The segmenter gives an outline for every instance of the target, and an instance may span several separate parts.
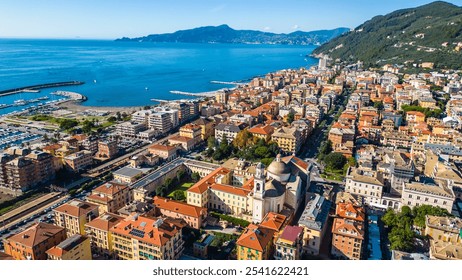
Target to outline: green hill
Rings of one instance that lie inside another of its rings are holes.
[[[287,34],[279,34],[250,30],[236,30],[226,25],[208,26],[185,30],[177,31],[173,33],[159,34],[154,34],[143,37],[135,38],[125,38],[117,39],[116,41],[158,42],[173,42],[196,43],[219,43],[242,44],[272,44],[295,45],[320,45],[345,32],[350,30],[347,28],[338,28],[331,30],[321,30],[306,32],[298,31]]]
[[[365,22],[353,30],[322,45],[313,51],[313,55],[328,55],[334,59],[340,59],[347,62],[363,61],[366,66],[378,66],[389,63],[396,64],[430,62],[436,63],[434,67],[458,69],[462,68],[462,8],[442,1],[438,1],[420,7],[400,10],[391,13],[383,16],[377,16]]]

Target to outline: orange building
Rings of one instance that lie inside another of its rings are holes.
[[[355,205],[352,203],[347,203],[341,202],[337,204],[336,211],[336,217],[333,223],[332,234],[333,232],[331,254],[339,258],[346,259],[358,260],[361,258],[363,239],[364,241],[364,232],[365,212],[363,207]]]
[[[118,259],[133,260],[174,260],[179,259],[184,249],[184,242],[182,239],[182,231],[185,224],[171,218],[163,219],[150,218],[136,215],[129,217],[110,229],[114,253]]]
[[[66,239],[66,232],[64,228],[46,223],[38,223],[21,232],[9,237],[4,240],[5,253],[11,255],[16,260],[46,260],[47,256],[46,251]]]
[[[273,240],[275,236],[276,231],[263,227],[254,224],[250,224],[239,238],[237,241],[237,260],[268,260],[272,256],[273,246]]]
[[[204,221],[207,216],[207,209],[202,207],[195,206],[169,199],[156,196],[153,200],[153,203],[155,207],[156,213],[169,217],[174,218],[179,218],[184,220],[189,226],[193,228],[198,229],[202,226]]]
[[[255,136],[266,141],[269,141],[271,138],[271,136],[274,132],[274,127],[270,125],[258,124],[247,130]]]
[[[114,213],[118,210],[131,202],[131,196],[130,189],[128,186],[111,182],[107,182],[93,190],[91,195],[87,197],[87,201],[91,203],[97,204],[99,207],[99,213],[109,212]]]

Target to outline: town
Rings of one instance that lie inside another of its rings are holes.
[[[197,99],[161,102],[155,106],[113,112],[101,110],[72,110],[63,103],[3,117],[0,134],[14,140],[2,142],[0,160],[0,232],[2,240],[0,259],[35,260],[121,259],[128,260],[226,259],[249,260],[347,259],[351,260],[408,259],[462,259],[462,160],[462,94],[461,71],[433,69],[431,62],[415,66],[421,72],[409,73],[397,65],[386,65],[378,69],[363,69],[362,62],[346,65],[321,56],[318,65],[308,68],[281,70]]]

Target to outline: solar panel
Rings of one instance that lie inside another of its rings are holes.
[[[145,232],[141,230],[136,229],[132,229],[129,233],[130,234],[137,237],[143,238],[145,234]]]

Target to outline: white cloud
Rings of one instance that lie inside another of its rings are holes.
[[[298,29],[299,27],[300,26],[296,24],[291,28],[294,29]]]
[[[210,12],[215,13],[219,12],[225,9],[227,5],[225,4],[221,4],[223,5],[216,6],[211,9],[210,8]]]
[[[265,31],[268,31],[272,29],[268,26],[267,26],[263,28]]]

